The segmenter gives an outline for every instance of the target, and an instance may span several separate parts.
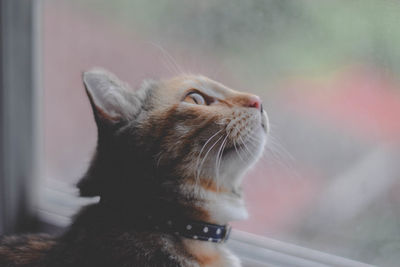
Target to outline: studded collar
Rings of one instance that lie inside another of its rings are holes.
[[[220,225],[208,223],[200,221],[188,220],[181,220],[177,221],[172,219],[164,220],[155,220],[151,216],[147,216],[154,230],[171,233],[175,235],[196,240],[218,243],[224,243],[229,237],[231,229],[231,225]]]
[[[182,218],[183,217],[171,217],[163,215],[156,216],[150,215],[143,215],[145,216],[134,217],[129,219],[130,222],[146,229],[150,229],[161,232],[168,233],[179,236],[196,240],[218,243],[224,243],[229,237],[231,231],[231,227],[229,224],[223,225],[214,224],[205,222]],[[115,205],[112,205],[112,202],[106,201],[103,196],[100,200],[100,205],[113,211],[119,210]]]

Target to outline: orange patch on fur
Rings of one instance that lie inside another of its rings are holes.
[[[204,209],[200,206],[192,204],[193,203],[187,204],[189,203],[181,203],[182,205],[186,207],[187,211],[188,211],[186,215],[190,217],[192,220],[201,221],[206,221],[212,223],[212,221],[210,221],[210,214]]]
[[[199,266],[206,267],[217,267],[221,266],[222,258],[220,252],[217,248],[217,245],[201,241],[187,240],[185,242],[188,251],[197,262]]]
[[[195,255],[195,257],[200,266],[208,266],[212,265],[217,266],[216,264],[218,263],[220,259],[220,255],[217,253],[203,253],[205,254],[201,254]]]
[[[229,192],[228,190],[222,187],[218,187],[216,183],[213,181],[209,179],[200,178],[197,182],[195,179],[192,179],[188,180],[189,183],[193,185],[198,185],[202,187],[204,189],[212,192],[219,193],[224,193]]]

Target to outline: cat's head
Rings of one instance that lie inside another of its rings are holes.
[[[257,96],[232,90],[221,84],[203,76],[183,75],[168,80],[143,82],[142,88],[136,91],[132,90],[115,76],[103,70],[97,69],[83,73],[83,79],[93,110],[98,129],[98,143],[97,150],[87,174],[78,185],[83,196],[92,196],[99,195],[113,197],[129,194],[133,196],[149,196],[156,197],[178,191],[185,187],[201,187],[205,190],[226,192],[239,195],[241,179],[244,173],[260,156],[264,147],[268,125],[267,117],[260,100]]]

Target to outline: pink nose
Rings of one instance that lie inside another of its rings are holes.
[[[261,107],[261,100],[258,96],[254,95],[251,95],[249,98],[248,103],[248,107],[260,109]]]

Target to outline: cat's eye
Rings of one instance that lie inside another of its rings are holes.
[[[207,104],[205,98],[200,94],[196,92],[192,92],[187,95],[184,101],[187,102],[200,105],[205,105]]]

